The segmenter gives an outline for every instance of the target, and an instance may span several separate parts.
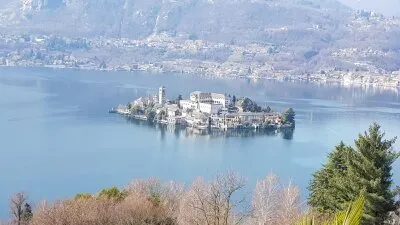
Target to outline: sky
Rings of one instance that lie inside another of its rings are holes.
[[[388,16],[400,16],[400,0],[338,0],[356,9],[364,9],[378,12],[384,14]]]

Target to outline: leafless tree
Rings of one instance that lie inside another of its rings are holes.
[[[12,218],[12,223],[20,225],[23,224],[24,220],[23,216],[24,210],[23,211],[25,203],[26,205],[27,198],[25,194],[21,192],[19,192],[12,196],[9,201],[9,206],[10,214]]]
[[[99,198],[95,197],[87,198],[76,198],[57,202],[49,204],[44,202],[39,204],[29,225],[176,225],[175,214],[171,214],[168,206],[171,204],[165,200],[155,202],[150,196],[147,188],[154,185],[154,180],[148,181],[141,181],[136,183],[133,189],[127,190],[127,195],[120,201],[115,201],[109,198]],[[157,193],[166,188],[170,185],[160,183],[160,189],[157,188]],[[169,193],[166,189],[164,193]]]
[[[246,224],[269,225],[282,225],[293,224],[300,215],[300,200],[298,188],[289,183],[288,187],[284,187],[280,182],[279,179],[276,175],[272,174],[257,182],[253,195],[252,204],[253,209],[252,212],[252,216]]]
[[[280,198],[278,214],[278,220],[282,225],[287,224],[292,224],[300,218],[301,214],[301,209],[300,204],[301,206],[300,197],[300,192],[299,188],[295,186],[290,182],[289,181],[288,187],[284,188]]]
[[[253,211],[253,223],[260,225],[272,225],[276,224],[278,211],[278,206],[280,201],[281,201],[280,197],[281,193],[281,186],[279,182],[279,178],[276,175],[272,174],[263,179],[258,181],[255,188],[253,195],[252,201]]]
[[[179,220],[179,224],[192,225],[224,225],[239,224],[244,220],[245,213],[236,211],[240,206],[244,206],[245,201],[245,197],[236,198],[235,194],[245,187],[246,183],[244,179],[236,174],[231,172],[225,175],[219,176],[213,181],[209,183],[204,182],[202,179],[198,179],[193,183],[183,199],[181,205]]]
[[[146,196],[155,204],[160,204],[168,210],[168,214],[172,216],[173,218],[177,218],[179,211],[179,205],[184,192],[184,186],[183,184],[172,181],[166,183],[162,183],[157,179],[153,178],[148,180],[136,180],[132,182],[128,185],[127,190],[131,193],[138,194],[142,196]]]
[[[75,198],[51,203],[43,202],[38,204],[29,225],[178,225],[263,225],[282,225],[293,224],[300,214],[299,191],[292,183],[285,187],[281,185],[276,175],[271,175],[262,180],[258,181],[253,194],[251,217],[247,207],[246,195],[244,188],[246,183],[244,179],[235,173],[230,172],[224,175],[218,176],[214,181],[206,182],[201,179],[196,179],[190,187],[185,190],[183,185],[174,182],[162,183],[156,179],[134,181],[125,189],[126,195],[120,202],[109,198],[87,197]],[[25,225],[22,220],[23,205],[26,201],[24,194],[17,194],[9,201],[15,221],[20,221],[19,225]]]

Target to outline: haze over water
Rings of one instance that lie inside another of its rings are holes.
[[[238,80],[213,80],[184,75],[114,72],[100,72],[42,69],[0,68],[0,218],[7,217],[8,196],[19,191],[26,191],[32,200],[48,199],[53,200],[73,196],[79,192],[95,192],[109,186],[123,186],[133,179],[140,178],[158,177],[164,181],[175,180],[190,183],[197,175],[209,179],[219,173],[234,170],[247,177],[249,186],[254,186],[257,179],[274,171],[285,183],[290,179],[301,188],[305,199],[307,194],[306,187],[313,173],[325,161],[327,153],[342,140],[347,144],[352,144],[358,133],[367,129],[373,121],[379,122],[389,138],[400,134],[400,94],[393,90],[369,89],[299,83],[285,83],[270,81]],[[114,114],[108,114],[108,110],[113,106],[133,100],[141,96],[155,93],[160,85],[166,86],[168,96],[171,100],[181,93],[185,99],[192,90],[212,91],[250,97],[262,105],[270,105],[272,109],[280,111],[292,106],[297,114],[295,131],[291,141],[280,136],[226,137],[194,136],[182,131],[172,131],[131,123]],[[400,181],[400,162],[394,164],[394,180],[398,185]]]

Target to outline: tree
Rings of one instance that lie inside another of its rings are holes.
[[[23,212],[22,217],[23,221],[28,222],[26,221],[30,221],[33,215],[31,206],[29,205],[31,204],[25,203],[23,208]]]
[[[289,123],[294,124],[295,122],[295,110],[294,112],[293,108],[290,108],[286,110],[283,115],[283,122],[285,123]]]
[[[127,193],[126,191],[122,191],[120,190],[116,187],[114,187],[110,188],[101,190],[99,194],[98,195],[99,198],[104,198],[111,199],[116,201],[120,201],[124,199],[127,195]]]
[[[81,199],[89,199],[93,198],[93,195],[89,193],[80,193],[76,194],[76,195],[74,199],[76,200]]]
[[[235,95],[233,95],[232,100],[233,105],[235,105],[237,100]]]
[[[308,188],[310,195],[308,200],[308,204],[318,210],[322,212],[327,212],[331,213],[342,209],[343,204],[348,200],[339,197],[340,193],[340,188],[337,183],[343,180],[347,173],[347,160],[350,149],[342,142],[337,146],[335,147],[334,151],[328,154],[328,158],[327,163],[323,165],[321,169],[313,174],[313,178]]]
[[[299,189],[290,183],[287,187],[281,185],[277,176],[272,174],[263,179],[258,181],[254,190],[252,203],[253,211],[252,209],[253,215],[249,224],[272,225],[282,225],[293,224],[293,222],[297,221],[300,215],[300,193]]]
[[[274,175],[269,175],[264,179],[257,181],[257,183],[253,195],[252,203],[253,211],[254,222],[252,223],[259,224],[271,225],[277,222],[277,213],[281,188],[278,177]]]
[[[255,103],[255,102],[248,98],[242,98],[238,101],[238,106],[242,108],[244,112],[261,112],[262,110],[262,108]]]
[[[147,113],[146,111],[147,121],[151,123],[154,122],[154,121],[156,117],[156,112],[154,111],[148,111]]]
[[[179,94],[176,100],[177,104],[180,109],[181,105],[180,107],[180,101],[183,99],[181,94]]]
[[[355,142],[355,148],[345,146],[342,142],[330,156],[329,154],[328,161],[321,170],[316,172],[310,186],[310,196],[309,201],[310,205],[323,212],[331,212],[337,210],[345,210],[345,204],[353,200],[359,196],[361,191],[365,193],[365,207],[362,224],[383,224],[389,212],[395,209],[395,201],[394,203],[395,192],[391,190],[392,180],[392,165],[399,156],[399,153],[395,153],[392,147],[396,139],[384,140],[385,134],[380,132],[380,126],[375,123],[369,127],[369,131],[359,135],[358,139]]]
[[[383,224],[388,215],[389,212],[395,209],[395,201],[394,203],[395,192],[391,190],[392,180],[392,165],[399,156],[399,153],[394,152],[393,148],[396,138],[393,138],[389,140],[384,139],[385,133],[380,132],[380,126],[376,123],[370,126],[369,131],[359,135],[358,140],[355,141],[356,149],[350,152],[348,163],[348,191],[354,195],[356,195],[361,190],[365,190],[365,198],[366,202],[363,220],[363,224]]]
[[[166,117],[166,112],[163,110],[162,110],[158,113],[157,118],[159,120],[164,120]]]
[[[207,183],[200,179],[196,180],[192,185],[184,197],[181,206],[179,220],[181,224],[190,225],[195,225],[199,224],[208,225],[224,225],[239,224],[244,219],[244,215],[236,211],[244,207],[245,198],[243,198],[236,196],[245,186],[245,182],[243,178],[234,173],[230,173],[218,177],[213,182]]]
[[[11,197],[9,203],[9,207],[10,213],[13,218],[13,223],[20,225],[24,222],[24,211],[27,198],[24,193],[20,192]]]

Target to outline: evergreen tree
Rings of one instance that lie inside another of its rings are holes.
[[[286,110],[283,115],[283,122],[286,123],[293,123],[294,125],[295,119],[295,111],[292,109],[294,108],[290,108]]]
[[[348,162],[348,187],[349,193],[353,193],[353,196],[357,194],[361,190],[365,190],[365,195],[366,201],[363,224],[383,224],[388,215],[389,212],[395,209],[395,201],[394,203],[395,192],[391,190],[392,180],[392,165],[399,156],[399,153],[394,152],[392,147],[396,139],[396,138],[388,140],[384,139],[385,134],[380,132],[380,126],[375,123],[369,128],[369,133],[365,132],[362,136],[360,133],[358,140],[355,141],[356,150],[351,152]]]
[[[183,99],[181,94],[179,94],[176,100],[176,103],[180,109],[181,105],[180,107],[180,101]]]
[[[31,206],[29,205],[31,204],[25,203],[24,208],[23,206],[23,210],[22,217],[23,221],[30,221],[30,219],[31,219],[33,215]]]
[[[334,212],[338,210],[342,210],[344,204],[348,199],[344,200],[340,186],[341,181],[343,180],[347,174],[347,160],[349,152],[351,149],[342,142],[337,146],[335,147],[334,151],[328,154],[328,159],[327,163],[323,165],[322,169],[318,171],[313,174],[313,179],[308,187],[310,194],[309,201],[308,199],[309,205],[321,211],[326,212]]]
[[[385,134],[380,132],[380,126],[376,123],[369,127],[369,133],[360,134],[357,140],[355,140],[355,148],[347,147],[342,143],[328,156],[328,161],[323,168],[315,173],[309,187],[310,192],[309,203],[311,206],[323,212],[331,212],[345,209],[345,204],[355,199],[359,196],[360,192],[364,192],[366,204],[362,224],[383,224],[390,211],[394,210],[395,206],[394,198],[396,194],[391,190],[392,180],[392,165],[399,156],[399,154],[394,152],[392,147],[396,139],[384,140]]]

